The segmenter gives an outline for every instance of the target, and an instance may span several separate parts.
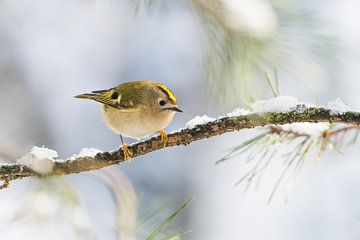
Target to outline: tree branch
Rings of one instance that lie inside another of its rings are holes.
[[[133,158],[167,147],[171,147],[181,145],[188,145],[192,142],[220,135],[229,132],[238,131],[242,129],[248,129],[260,127],[298,122],[310,122],[315,123],[320,122],[341,123],[358,126],[360,125],[360,112],[349,112],[338,114],[331,114],[330,110],[320,107],[306,108],[302,105],[298,105],[297,109],[286,113],[277,113],[273,112],[263,113],[256,113],[232,117],[224,117],[206,124],[198,125],[191,129],[187,128],[172,133],[168,135],[168,141],[165,147],[161,140],[160,136],[156,136],[144,141],[135,143],[128,146],[132,153]],[[74,160],[58,161],[55,162],[52,172],[45,176],[54,175],[65,175],[94,170],[117,164],[124,162],[123,152],[120,149],[116,151],[99,153],[94,157],[80,157]],[[11,165],[2,165],[0,168],[0,179],[4,181],[3,186],[0,186],[0,189],[7,187],[10,181],[27,177],[40,175],[25,166],[17,164]]]

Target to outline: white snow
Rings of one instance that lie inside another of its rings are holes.
[[[18,164],[24,165],[28,167],[34,171],[40,174],[46,174],[51,172],[55,163],[64,160],[58,159],[58,153],[55,151],[44,147],[40,147],[34,146],[29,153],[19,159],[15,162]],[[78,158],[85,157],[94,157],[98,153],[103,152],[94,148],[83,148],[79,153],[74,155],[67,160],[74,160]]]
[[[44,147],[40,147],[34,146],[29,153],[17,160],[17,163],[24,165],[28,167],[34,171],[41,174],[46,174],[52,171],[55,162],[58,155],[56,151]]]
[[[336,100],[328,102],[327,107],[330,111],[330,114],[334,115],[337,114],[342,114],[346,112],[353,110],[339,99],[336,99]]]
[[[58,157],[58,153],[54,150],[44,147],[39,147],[35,146],[31,149],[30,153],[34,155],[36,158],[43,159],[49,159],[54,160]]]
[[[271,99],[256,101],[256,102],[252,104],[251,109],[252,107],[253,112],[261,113],[266,112],[279,112],[283,113],[288,112],[296,108],[300,103],[297,98],[290,96],[279,96]]]
[[[243,115],[246,115],[251,113],[251,111],[245,109],[239,108],[237,108],[233,110],[233,111],[229,113],[228,112],[226,116],[229,117],[235,117]]]
[[[190,128],[194,128],[196,125],[209,123],[209,122],[217,120],[214,118],[212,118],[206,115],[202,115],[204,116],[197,116],[190,120],[186,123],[186,127],[192,129]]]
[[[78,158],[87,157],[95,157],[96,155],[97,154],[102,152],[103,151],[93,148],[82,148],[78,154],[75,154],[71,157],[68,159],[72,161]]]
[[[330,124],[325,122],[323,123],[313,123],[306,122],[302,123],[299,123],[285,124],[281,126],[280,126],[283,130],[288,131],[292,131],[300,134],[304,134],[309,135],[313,137],[318,137],[322,135],[324,131],[329,130]]]
[[[236,33],[243,34],[245,33],[248,36],[254,37],[265,38],[273,36],[278,28],[278,19],[276,14],[272,6],[268,1],[258,0],[221,0],[220,3],[223,9],[218,14],[222,13],[221,18],[227,28]],[[219,9],[214,9],[214,13],[217,13]]]

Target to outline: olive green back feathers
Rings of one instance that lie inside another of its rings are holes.
[[[147,99],[157,99],[157,95],[161,94],[165,96],[171,103],[176,104],[176,98],[172,91],[163,84],[148,80],[143,81],[129,82],[121,84],[113,88],[106,90],[99,90],[75,96],[75,98],[90,99],[101,103],[107,105],[123,110],[137,109],[139,105],[145,105],[150,104]]]

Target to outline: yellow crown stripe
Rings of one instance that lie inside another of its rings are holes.
[[[159,82],[158,87],[161,88],[165,93],[166,91],[166,93],[171,101],[175,104],[176,104],[177,100],[173,92],[168,88],[164,85],[160,83]]]

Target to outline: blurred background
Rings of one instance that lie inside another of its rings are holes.
[[[207,114],[214,117],[225,114],[236,107],[245,107],[255,100],[270,98],[272,94],[265,79],[265,72],[273,73],[274,68],[278,69],[281,93],[298,97],[301,101],[323,104],[338,97],[354,109],[360,109],[360,2],[356,0],[320,0],[316,1],[280,0],[51,0],[1,0],[0,6],[0,161],[12,163],[36,145],[55,149],[63,159],[69,157],[84,147],[94,147],[108,152],[119,147],[119,137],[105,127],[97,103],[73,99],[73,95],[98,89],[105,89],[127,81],[146,79],[161,81],[174,91],[184,112],[177,115],[167,130],[172,131],[184,127],[185,123],[196,115]],[[217,167],[214,163],[230,149],[259,132],[252,130],[238,132],[194,143],[186,147],[169,148],[137,158],[130,162],[98,171],[42,180],[29,179],[13,182],[11,187],[0,191],[0,239],[143,239],[182,203],[191,196],[196,196],[191,206],[183,211],[159,238],[176,233],[192,231],[181,236],[182,239],[349,239],[360,239],[360,187],[358,147],[344,148],[342,155],[328,152],[319,165],[310,159],[306,164],[295,186],[285,195],[286,189],[280,189],[270,205],[266,202],[281,167],[280,161],[269,168],[267,176],[257,190],[251,189],[245,192],[234,184],[246,170],[242,155]]]

